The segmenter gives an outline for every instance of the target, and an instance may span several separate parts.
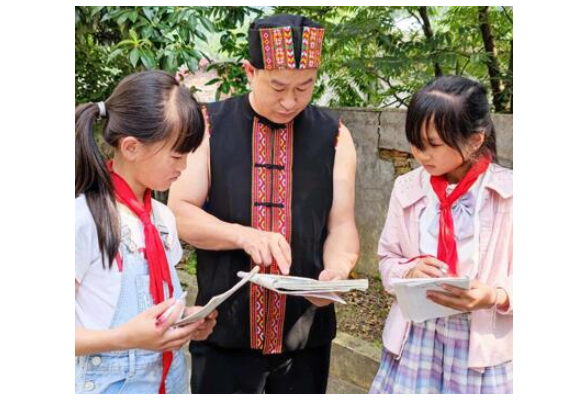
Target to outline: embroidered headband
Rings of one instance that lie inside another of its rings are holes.
[[[289,15],[275,15],[252,23],[249,32],[249,49],[250,61],[256,68],[270,70],[319,68],[322,60],[322,44],[324,36],[324,29],[318,24],[304,17]]]

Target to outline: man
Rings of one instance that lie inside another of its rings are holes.
[[[237,282],[237,273],[259,265],[264,273],[300,276],[323,280],[346,279],[354,267],[359,254],[359,242],[354,216],[356,154],[351,136],[345,126],[326,112],[309,105],[321,60],[323,29],[316,23],[304,17],[289,15],[279,15],[252,22],[249,33],[249,60],[243,63],[251,88],[251,93],[212,104],[208,108],[208,130],[204,142],[188,161],[188,168],[171,190],[169,205],[176,214],[180,236],[197,248],[198,280],[199,291],[196,303],[202,306],[212,297],[227,290]],[[192,377],[192,393],[325,393],[328,377],[331,343],[336,333],[334,305],[327,300],[279,295],[254,284],[236,294],[219,308],[218,322],[213,333],[206,342],[192,343],[190,349],[193,356]]]

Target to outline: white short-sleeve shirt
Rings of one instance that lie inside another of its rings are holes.
[[[108,329],[115,312],[120,292],[122,274],[114,261],[109,269],[104,267],[98,245],[97,230],[84,194],[75,199],[75,281],[79,285],[75,297],[75,318],[76,326],[98,330]],[[170,250],[172,266],[176,266],[182,258],[182,248],[177,233],[175,217],[171,211],[163,204],[153,199],[153,214],[157,216],[157,224],[164,224],[169,232]],[[121,227],[126,227],[130,235],[132,242],[140,248],[144,248],[144,241],[143,226],[141,220],[125,207],[119,204],[119,212]]]

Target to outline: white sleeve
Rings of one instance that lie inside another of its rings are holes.
[[[172,261],[172,266],[176,268],[181,261],[184,256],[184,250],[182,247],[182,243],[181,243],[179,238],[178,237],[178,233],[179,232],[175,231],[172,233],[173,241],[173,245],[171,253]]]
[[[183,256],[183,250],[178,235],[175,218],[174,217],[173,223],[170,227],[171,243],[171,254],[172,266],[177,266],[181,260]]]
[[[170,254],[171,266],[174,267],[178,265],[181,260],[183,256],[183,250],[178,235],[175,216],[171,210],[166,206],[159,202],[154,202],[154,207],[157,207],[158,214],[162,219],[168,229],[169,233],[170,243]]]

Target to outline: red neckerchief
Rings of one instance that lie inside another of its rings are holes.
[[[135,214],[138,216],[143,225],[144,230],[145,248],[144,254],[148,264],[150,283],[150,291],[154,304],[158,304],[165,300],[164,285],[165,283],[168,287],[170,299],[173,296],[173,286],[165,250],[160,236],[158,231],[151,220],[152,202],[151,197],[151,190],[147,189],[144,194],[143,205],[139,202],[134,193],[128,184],[121,176],[114,172],[112,165],[112,160],[108,164],[114,191],[115,197],[118,202],[124,205]],[[173,359],[173,354],[171,351],[163,352],[163,374],[159,391],[160,394],[165,394],[165,380]]]
[[[449,196],[447,194],[447,189],[449,184],[445,176],[431,176],[430,182],[440,202],[440,209],[439,228],[437,258],[447,264],[449,268],[448,272],[450,276],[457,276],[458,256],[456,239],[455,238],[453,218],[451,210],[453,204],[473,186],[477,180],[479,176],[486,172],[492,160],[490,156],[484,156],[477,161],[469,170]]]

